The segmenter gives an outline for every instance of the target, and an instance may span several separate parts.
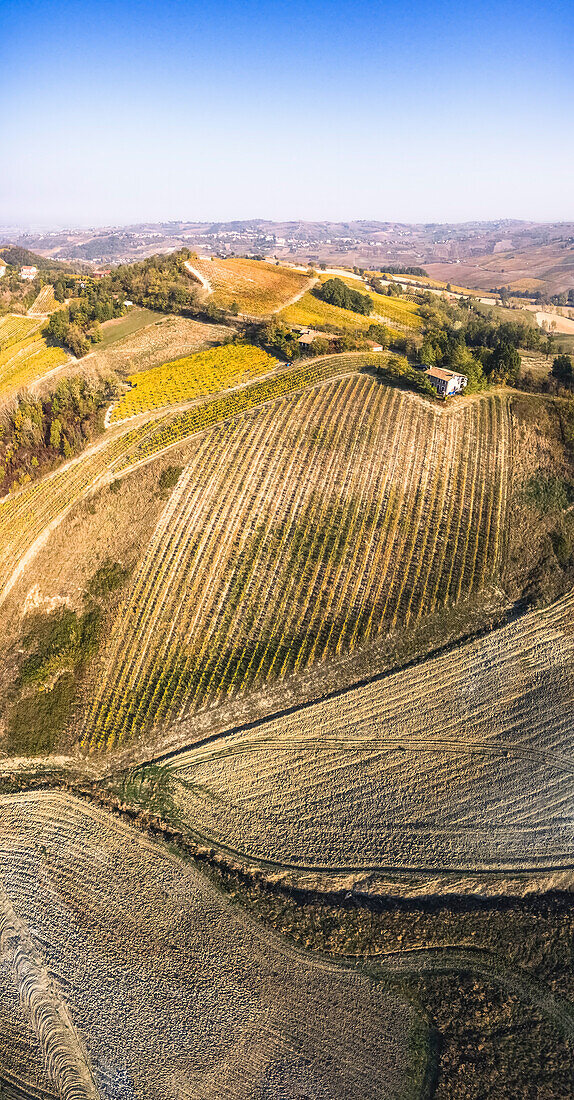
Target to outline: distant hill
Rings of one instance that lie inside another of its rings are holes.
[[[35,266],[39,271],[52,272],[62,272],[70,271],[70,265],[60,261],[45,257],[22,247],[8,244],[0,247],[0,255],[6,264],[17,267],[26,266]]]
[[[380,221],[316,222],[294,221],[274,222],[256,219],[206,223],[182,221],[36,233],[15,231],[14,243],[65,261],[104,264],[129,262],[187,247],[202,255],[222,258],[264,256],[269,259],[309,266],[321,264],[379,270],[421,268],[439,280],[486,291],[506,284],[518,290],[540,290],[550,295],[574,288],[574,223],[537,223],[505,219],[486,222],[412,224]]]

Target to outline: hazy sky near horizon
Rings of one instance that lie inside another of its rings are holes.
[[[0,224],[29,226],[98,225],[179,219],[224,220],[258,217],[273,219],[443,221],[513,217],[545,221],[574,219],[574,4],[560,0],[545,4],[514,0],[442,0],[400,3],[395,0],[281,0],[219,0],[214,4],[191,0],[38,2],[34,0],[0,0],[0,85],[1,121]]]

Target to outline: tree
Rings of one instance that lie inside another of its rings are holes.
[[[569,388],[574,388],[574,369],[571,356],[566,354],[562,354],[554,357],[551,373],[559,382]]]
[[[544,349],[547,360],[555,346],[555,335],[549,332],[546,338],[545,345]]]
[[[55,450],[59,450],[60,446],[62,425],[60,420],[56,417],[52,422],[50,430],[49,444]]]
[[[372,299],[368,294],[364,295],[348,286],[340,278],[333,278],[328,280],[321,286],[314,289],[314,294],[322,300],[338,307],[348,309],[364,315],[370,314],[373,310],[374,304]]]
[[[511,382],[516,381],[520,372],[521,359],[520,355],[516,348],[509,343],[505,342],[501,342],[491,352],[486,364],[486,370],[490,381]]]
[[[390,343],[390,332],[386,325],[373,323],[369,327],[366,334],[367,338],[375,342],[380,344],[382,348],[388,348]]]

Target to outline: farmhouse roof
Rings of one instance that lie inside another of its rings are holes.
[[[445,381],[449,381],[454,378],[461,378],[465,376],[457,372],[454,372],[450,370],[434,366],[428,369],[425,373],[431,377]]]
[[[315,338],[322,338],[331,340],[334,339],[334,334],[325,332],[318,330],[311,330],[300,335],[299,342],[301,344],[311,344]]]

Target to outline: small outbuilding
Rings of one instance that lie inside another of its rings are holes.
[[[36,276],[38,271],[37,267],[33,266],[23,266],[20,270],[20,275],[21,279],[28,280],[34,280]]]
[[[460,392],[468,385],[468,377],[444,368],[434,366],[424,371],[427,377],[438,393],[442,396],[447,397]]]

